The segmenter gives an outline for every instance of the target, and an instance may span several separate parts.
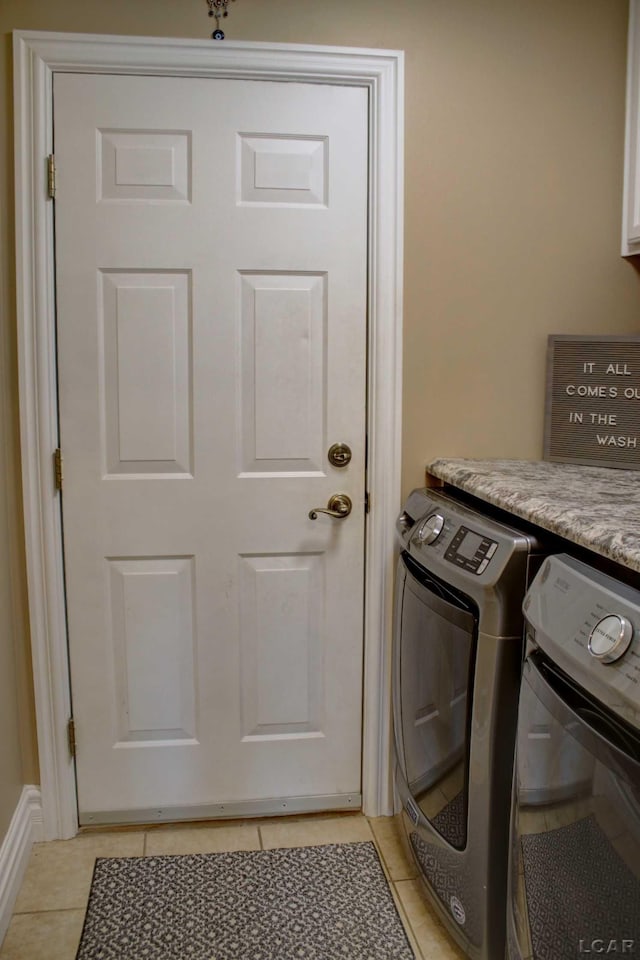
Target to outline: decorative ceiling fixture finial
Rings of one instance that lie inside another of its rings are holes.
[[[220,29],[220,19],[228,17],[228,7],[230,0],[207,0],[209,11],[208,13],[209,17],[215,17],[216,21],[216,27],[212,34],[212,38],[216,40],[222,40],[226,37],[222,29]]]

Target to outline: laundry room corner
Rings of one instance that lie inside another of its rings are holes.
[[[638,0],[458,0],[389,4],[388,0],[57,0],[0,0],[0,774],[0,919],[9,917],[32,840],[80,844],[83,831],[152,832],[155,825],[266,817],[389,820],[396,797],[412,874],[399,880],[408,903],[422,903],[429,856],[435,856],[461,887],[447,905],[436,888],[430,906],[440,931],[453,919],[453,941],[434,939],[433,955],[495,948],[485,931],[500,911],[488,880],[488,904],[467,892],[468,869],[506,878],[508,830],[486,811],[509,808],[502,780],[470,793],[463,762],[477,759],[462,729],[470,669],[499,636],[482,605],[493,590],[499,608],[509,587],[510,637],[535,570],[521,570],[493,523],[522,533],[534,563],[557,548],[625,581],[634,518],[603,516],[605,505],[634,502],[634,469],[613,483],[583,487],[570,468],[550,491],[543,451],[548,337],[638,337],[639,255],[627,235],[621,252],[625,157],[627,66],[640,63]],[[460,663],[441,668],[450,726],[435,715],[423,657],[412,641],[425,618],[441,625],[428,661],[444,663],[442,637],[459,639]],[[509,654],[477,677],[491,723],[513,704],[520,682]],[[485,816],[488,831],[466,857],[466,830]],[[523,827],[517,843],[533,852],[517,876],[530,872],[538,849]],[[517,511],[526,487],[541,500],[532,514]],[[606,556],[591,537],[596,524],[616,550]],[[508,737],[494,735],[495,756],[509,754]],[[444,489],[425,490],[424,466]],[[74,937],[83,903],[72,903]],[[25,898],[17,926],[28,925]],[[603,489],[601,505],[586,494]]]

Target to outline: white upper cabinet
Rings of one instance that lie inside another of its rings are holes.
[[[622,236],[622,256],[640,253],[640,0],[630,0],[630,11],[627,70],[626,119],[625,164]]]

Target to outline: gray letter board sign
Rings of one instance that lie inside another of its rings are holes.
[[[550,335],[548,341],[546,406],[545,418],[544,456],[547,460],[588,465],[638,469],[640,465],[640,337]]]

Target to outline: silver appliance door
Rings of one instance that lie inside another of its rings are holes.
[[[432,575],[404,553],[400,558],[396,603],[396,672],[395,707],[396,743],[399,764],[415,805],[449,843],[457,849],[464,849],[467,839],[467,803],[471,696],[477,629],[477,616],[472,602]]]
[[[525,662],[519,711],[514,787],[507,915],[509,960],[569,960],[592,952],[640,957],[640,735],[598,704],[539,651],[534,651]]]

